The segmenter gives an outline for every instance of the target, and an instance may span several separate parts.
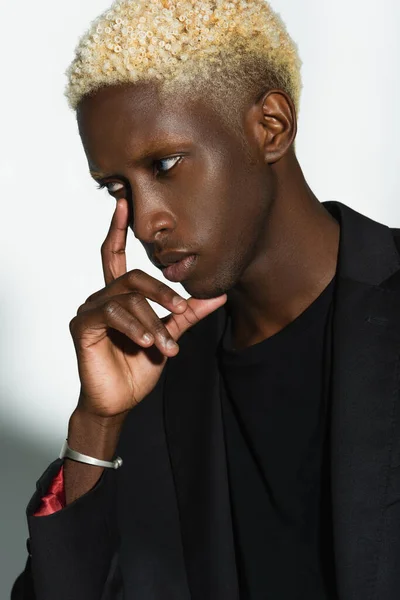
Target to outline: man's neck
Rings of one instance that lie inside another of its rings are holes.
[[[306,310],[325,288],[335,275],[339,248],[340,228],[337,222],[316,198],[306,183],[299,167],[298,180],[292,176],[293,193],[275,201],[270,213],[262,247],[258,250],[257,255],[244,273],[239,283],[229,292],[226,308],[232,319],[232,335],[237,349],[252,345],[277,333]]]

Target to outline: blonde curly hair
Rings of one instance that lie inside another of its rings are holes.
[[[75,57],[67,70],[68,82],[65,93],[71,108],[76,110],[81,99],[104,86],[151,81],[156,82],[161,95],[175,93],[179,87],[194,98],[203,95],[220,106],[229,106],[230,115],[237,114],[244,102],[253,101],[269,89],[282,89],[290,96],[298,113],[302,85],[300,72],[302,62],[299,57],[296,44],[289,35],[279,14],[273,11],[265,0],[115,0],[110,8],[92,22],[89,29],[80,39],[75,51]]]

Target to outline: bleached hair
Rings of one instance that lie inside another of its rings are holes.
[[[67,71],[68,81],[65,93],[71,108],[76,110],[82,98],[104,86],[151,81],[156,82],[160,93],[175,93],[179,87],[188,96],[204,95],[218,105],[228,107],[230,114],[237,113],[242,103],[256,100],[268,89],[282,88],[291,98],[298,114],[301,89],[301,64],[296,45],[289,35],[279,14],[273,11],[265,0],[157,0],[115,0],[111,7],[92,22],[89,29],[80,39],[75,51],[75,57]]]

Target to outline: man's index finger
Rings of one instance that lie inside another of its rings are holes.
[[[127,269],[126,258],[126,243],[129,217],[128,204],[125,199],[119,199],[116,206],[107,235],[102,245],[101,249],[103,272],[106,286],[122,275],[126,273]]]

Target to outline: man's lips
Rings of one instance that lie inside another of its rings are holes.
[[[163,268],[163,275],[169,280],[175,282],[180,282],[184,280],[189,274],[193,269],[197,263],[198,255],[193,254],[183,258],[183,259],[167,267]]]
[[[163,269],[189,256],[193,256],[193,253],[182,251],[171,251],[169,252],[165,252],[159,255],[154,255],[155,261],[152,261],[158,268]]]

